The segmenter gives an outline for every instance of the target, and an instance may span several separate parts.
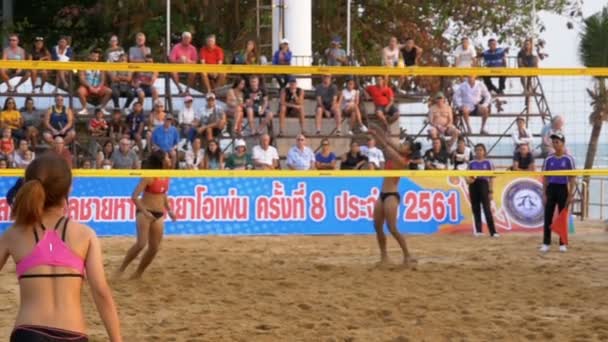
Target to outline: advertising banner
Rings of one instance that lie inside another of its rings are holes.
[[[244,235],[271,234],[373,234],[373,209],[381,188],[382,178],[359,178],[313,177],[313,178],[175,178],[170,180],[169,201],[177,216],[176,222],[165,219],[165,233],[170,234],[196,235],[209,234]],[[398,217],[399,228],[403,233],[420,234],[449,233],[472,233],[472,217],[467,184],[462,177],[417,177],[401,179],[399,191],[401,196]],[[131,200],[131,194],[140,179],[130,178],[75,177],[66,212],[73,219],[89,225],[100,235],[131,235],[135,233],[135,206]],[[538,179],[530,178],[496,177],[494,189],[493,210],[497,228],[500,233],[519,231],[533,231],[541,229],[543,221],[542,184]],[[10,209],[3,196],[0,200],[0,232],[10,226]],[[0,177],[0,195],[4,195],[15,182],[15,177]]]

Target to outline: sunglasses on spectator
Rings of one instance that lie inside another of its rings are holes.
[[[306,139],[304,138],[297,138],[297,141],[303,141]]]
[[[9,41],[17,41],[17,39],[16,38],[13,38],[9,39]]]

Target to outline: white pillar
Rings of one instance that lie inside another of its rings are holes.
[[[312,0],[284,0],[285,6],[285,37],[290,41],[290,48],[293,54],[292,65],[307,66],[312,65]],[[299,86],[304,89],[312,89],[312,83],[310,79],[298,79]]]
[[[273,0],[272,3],[272,54],[278,49],[280,41],[283,38],[280,25],[281,21],[280,18],[281,8],[283,0]],[[266,56],[268,59],[269,64],[272,59],[272,55]]]

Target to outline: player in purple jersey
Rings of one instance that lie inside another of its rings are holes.
[[[496,231],[493,216],[491,209],[491,201],[493,193],[493,177],[483,176],[477,177],[467,177],[467,182],[469,185],[469,192],[475,227],[474,235],[479,236],[483,235],[482,230],[482,221],[481,214],[482,208],[491,237],[500,237]],[[486,159],[486,148],[484,144],[477,144],[474,149],[475,153],[475,158],[469,162],[468,169],[479,171],[490,171],[495,169],[491,161]]]

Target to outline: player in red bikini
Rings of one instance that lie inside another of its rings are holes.
[[[121,274],[146,246],[148,247],[142,258],[140,265],[130,279],[140,278],[144,271],[151,263],[158,251],[163,236],[165,209],[173,222],[177,219],[169,205],[167,195],[169,187],[169,178],[142,178],[133,193],[132,199],[136,206],[137,241],[128,251],[123,262],[117,273]],[[169,169],[171,166],[171,161],[167,153],[159,150],[151,154],[145,163],[144,168],[149,169]]]
[[[400,177],[385,177],[382,184],[380,195],[374,207],[374,225],[381,254],[381,258],[380,265],[389,264],[388,255],[386,247],[386,236],[384,232],[384,224],[387,224],[390,234],[395,238],[403,252],[403,265],[415,267],[416,261],[410,254],[407,247],[405,239],[400,233],[397,227],[397,222],[398,210],[401,198],[398,189]],[[387,158],[386,167],[387,170],[396,169],[408,169],[411,155],[411,146],[409,142],[402,144],[392,142],[383,135],[379,134],[377,129],[370,129],[370,134],[376,139],[377,143],[385,149],[385,154]]]

